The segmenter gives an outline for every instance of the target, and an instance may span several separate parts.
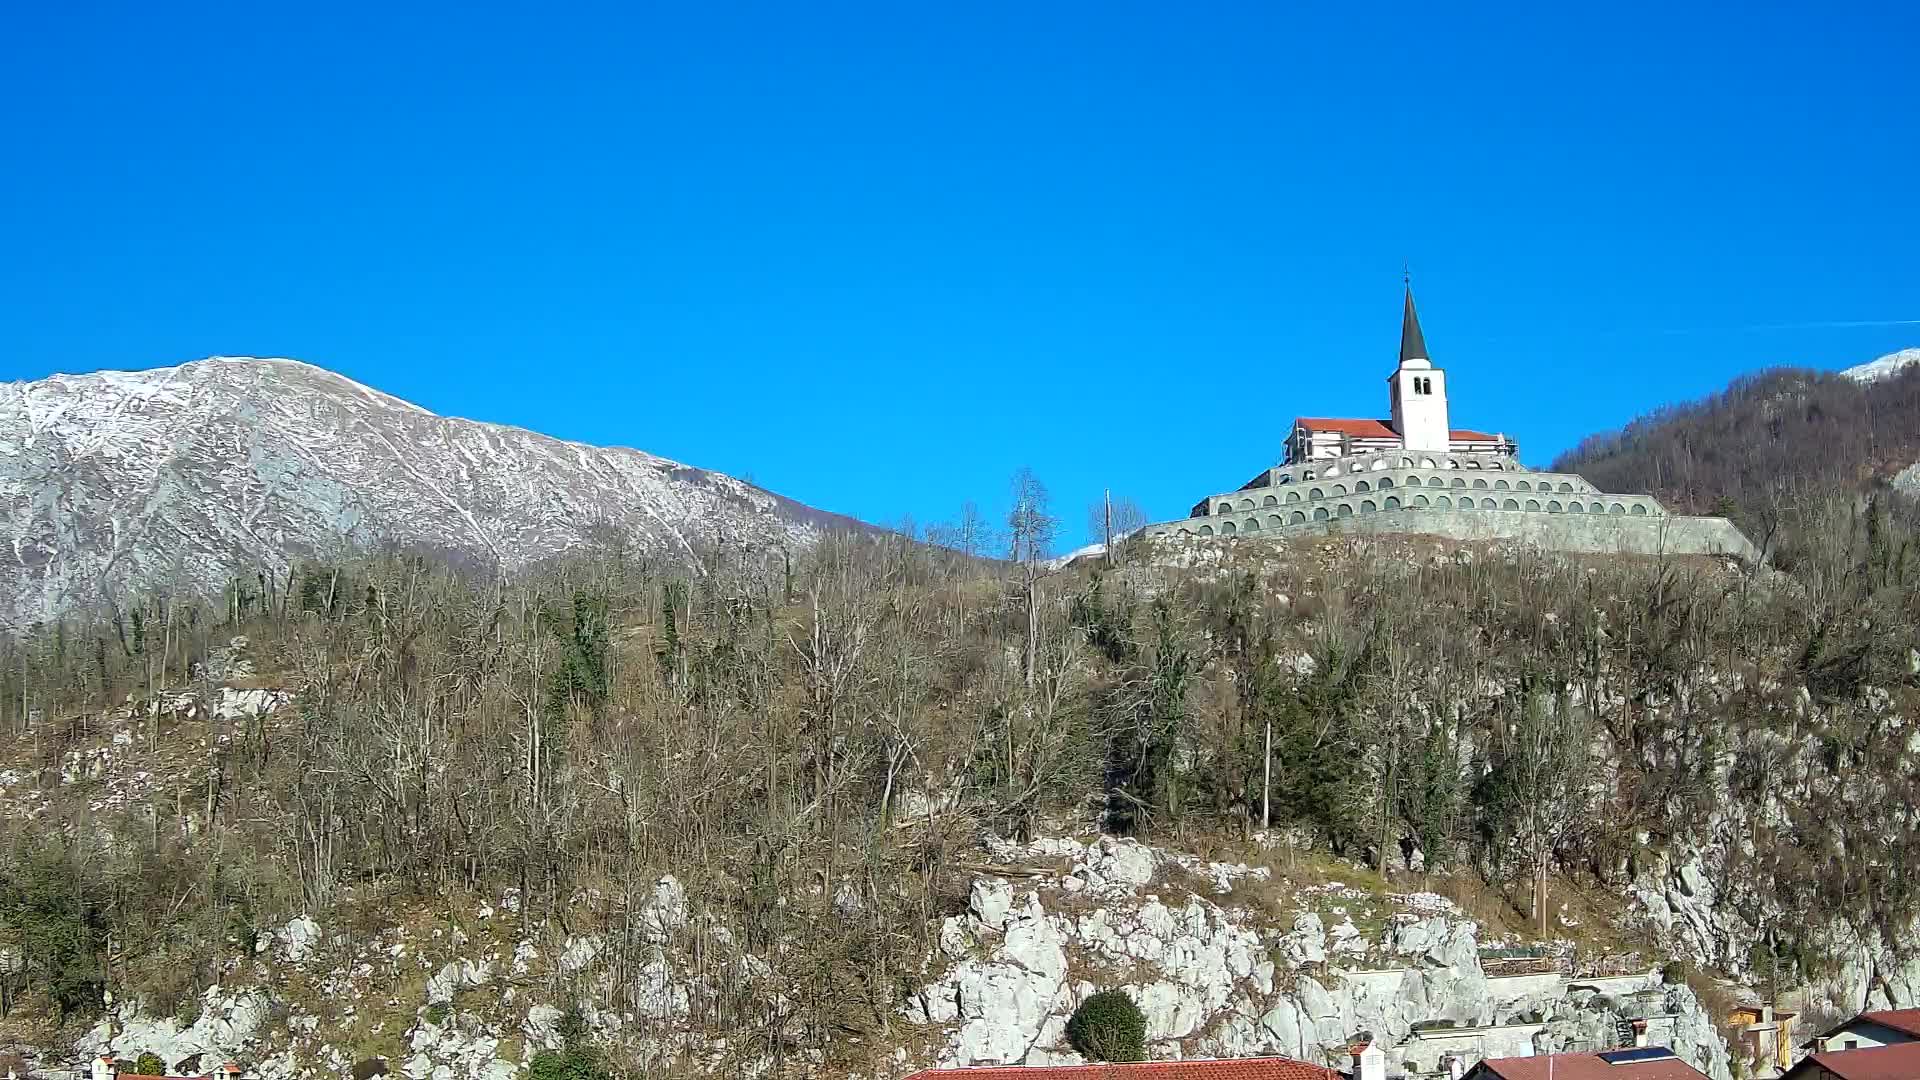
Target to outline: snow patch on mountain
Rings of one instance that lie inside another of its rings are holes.
[[[1892,353],[1870,362],[1842,370],[1841,375],[1861,383],[1872,383],[1892,377],[1906,368],[1920,363],[1920,348],[1909,348]]]

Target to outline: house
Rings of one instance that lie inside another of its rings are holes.
[[[1817,1052],[1803,1059],[1784,1074],[1782,1080],[1920,1080],[1920,1041],[1906,1041],[1862,1049]]]
[[[1660,1045],[1592,1053],[1560,1053],[1524,1057],[1490,1058],[1482,1061],[1466,1074],[1465,1080],[1706,1080],[1705,1075]]]
[[[913,1074],[905,1080],[1342,1080],[1341,1075],[1328,1068],[1289,1058],[1260,1058],[1187,1060],[1063,1066],[985,1066],[925,1070]]]
[[[1735,1031],[1736,1048],[1744,1050],[1746,1056],[1761,1066],[1769,1065],[1780,1071],[1788,1070],[1793,1062],[1792,1022],[1796,1014],[1789,1011],[1776,1010],[1770,1005],[1736,1005],[1727,1015],[1727,1025]]]
[[[237,1064],[229,1062],[202,1076],[189,1077],[156,1076],[135,1072],[133,1062],[118,1060],[109,1056],[100,1056],[91,1061],[88,1080],[240,1080],[243,1072]]]
[[[1920,1041],[1920,1008],[1868,1012],[1860,1014],[1818,1035],[1806,1045],[1817,1053],[1863,1049]]]

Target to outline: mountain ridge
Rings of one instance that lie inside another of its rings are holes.
[[[389,545],[430,550],[484,565],[521,568],[586,544],[617,540],[648,556],[690,558],[707,543],[807,544],[826,532],[872,528],[851,518],[816,509],[732,477],[630,447],[600,447],[514,426],[441,415],[310,362],[288,358],[216,356],[160,368],[71,374],[0,384],[0,491],[13,558],[0,557],[0,625],[22,626],[132,587],[217,591],[236,573],[281,572],[300,559]]]

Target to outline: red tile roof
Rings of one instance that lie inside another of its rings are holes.
[[[1483,1069],[1505,1080],[1706,1080],[1703,1074],[1679,1058],[1670,1058],[1610,1063],[1594,1053],[1563,1053],[1561,1054],[1485,1059],[1469,1073],[1469,1077]]]
[[[1303,426],[1317,432],[1332,432],[1360,438],[1398,438],[1397,433],[1391,428],[1391,420],[1342,418],[1302,417],[1296,420],[1296,426]],[[1449,436],[1453,441],[1495,441],[1498,436],[1467,429],[1452,429]]]
[[[1800,1061],[1786,1075],[1790,1077],[1804,1077],[1820,1069],[1846,1080],[1909,1080],[1920,1075],[1920,1041],[1870,1048],[1816,1053]],[[1899,1010],[1910,1014],[1914,1010]]]
[[[1920,1009],[1902,1009],[1867,1012],[1855,1018],[1877,1024],[1915,1037],[1920,1039]]]
[[[911,1075],[907,1080],[1341,1080],[1340,1075],[1328,1068],[1289,1058],[1272,1057],[1210,1060],[1188,1060],[1068,1066],[992,1066],[925,1070]]]

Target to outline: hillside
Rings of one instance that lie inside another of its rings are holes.
[[[1920,573],[1860,540],[1800,578],[1697,560],[1545,558],[1521,549],[1414,541],[1129,545],[1113,570],[1096,561],[1025,582],[897,539],[824,542],[784,565],[716,551],[696,580],[662,563],[583,556],[497,590],[451,567],[412,559],[355,560],[304,570],[285,609],[143,611],[125,644],[109,625],[42,632],[0,658],[0,928],[25,947],[6,1038],[46,1065],[83,1052],[240,1055],[270,1078],[332,1075],[379,1058],[413,1079],[506,1080],[570,1047],[655,1073],[896,1076],[933,1061],[1064,1060],[1060,1024],[1094,988],[1123,985],[1147,1006],[1155,1052],[1334,1054],[1365,1023],[1407,1061],[1431,1054],[1418,1024],[1541,1023],[1539,1036],[1570,1047],[1606,1037],[1620,1015],[1665,1015],[1695,1062],[1725,1080],[1726,1053],[1697,997],[1726,994],[1716,977],[1791,994],[1815,1018],[1870,1000],[1919,1005],[1913,954],[1916,753],[1902,720],[1920,710],[1913,665]],[[1490,995],[1485,964],[1518,953],[1570,976],[1639,979],[1626,997]],[[1383,997],[1353,972],[1414,970]]]
[[[0,385],[0,495],[12,557],[0,559],[0,628],[21,626],[63,611],[98,611],[108,599],[154,592],[216,597],[237,577],[255,592],[284,590],[287,570],[299,561],[385,547],[508,571],[587,546],[625,546],[636,554],[688,558],[698,548],[720,541],[789,545],[810,542],[825,530],[863,527],[727,477],[638,451],[571,444],[517,428],[441,417],[322,369],[294,361],[222,357],[140,372],[106,372]]]
[[[1920,379],[1919,352],[1909,350],[1840,373],[1788,368],[1773,369],[1742,378],[1712,397],[1656,410],[1618,431],[1592,436],[1555,461],[1553,468],[1579,472],[1607,491],[1650,492],[1685,513],[1729,513],[1752,537],[1773,533],[1782,517],[1803,511],[1837,491],[1868,491],[1920,461]]]

